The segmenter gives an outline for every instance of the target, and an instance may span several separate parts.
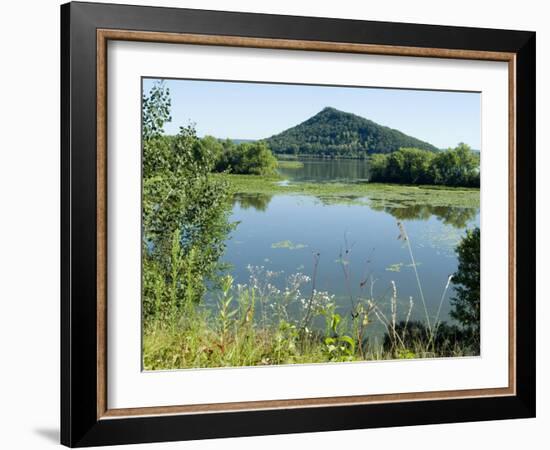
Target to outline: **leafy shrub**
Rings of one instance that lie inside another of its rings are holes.
[[[450,325],[444,322],[438,324],[437,328],[432,335],[427,327],[425,323],[417,321],[399,321],[395,327],[395,331],[400,337],[401,346],[396,348],[395,342],[389,333],[385,333],[383,343],[384,350],[388,352],[393,352],[396,357],[400,359],[407,359],[426,356],[426,353],[435,349],[438,357],[450,357],[470,352],[464,344],[467,333],[462,329],[455,325]],[[473,348],[473,354],[478,353]]]
[[[480,180],[479,167],[479,157],[465,144],[460,143],[456,148],[436,153],[414,148],[402,148],[395,152],[388,154],[377,154],[372,156],[370,160],[371,181],[382,182],[417,184],[475,187],[479,187]]]
[[[237,174],[270,175],[274,173],[278,162],[265,142],[243,143],[237,145],[230,141],[226,140],[223,144],[223,149],[215,165],[215,170],[219,172],[227,172]]]
[[[480,336],[480,229],[477,227],[472,230],[468,230],[466,235],[459,244],[456,249],[459,263],[457,272],[452,276],[456,294],[451,300],[452,309],[450,315],[461,324],[463,328],[468,335],[468,340],[474,345],[479,346]]]

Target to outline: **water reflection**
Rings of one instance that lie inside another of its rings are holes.
[[[382,212],[386,212],[398,220],[417,220],[428,221],[433,215],[445,224],[458,229],[462,229],[467,227],[468,223],[475,219],[478,212],[477,208],[438,206],[426,204],[414,204],[416,205],[405,204],[398,206],[392,206],[378,205],[374,203],[369,204],[368,199],[363,197],[349,196],[339,196],[337,197],[317,197],[324,205],[343,204],[359,204],[367,205],[373,210]],[[239,193],[234,196],[234,205],[245,210],[252,209],[256,211],[263,212],[267,211],[269,204],[273,198],[273,195],[256,193],[252,194]]]
[[[464,229],[478,214],[478,208],[435,206],[428,204],[411,204],[410,202],[398,204],[394,201],[389,205],[381,205],[377,202],[370,202],[366,197],[346,196],[325,196],[317,198],[325,205],[347,204],[352,205],[365,205],[376,211],[386,212],[399,220],[419,220],[428,221],[433,215],[445,225],[450,225],[457,229]],[[278,169],[281,174],[292,182],[317,182],[321,183],[328,182],[366,182],[369,177],[369,171],[368,160],[343,160],[303,159],[301,168],[282,168]],[[258,211],[265,211],[270,200],[270,195],[265,198],[248,198],[243,200],[243,207],[253,207],[256,203]]]
[[[241,193],[234,196],[234,205],[246,210],[251,208],[257,211],[265,212],[266,211],[273,196],[268,194],[262,194],[260,193],[248,194]]]
[[[416,304],[410,320],[420,319],[424,313],[420,303],[417,280],[411,267],[409,255],[401,240],[397,240],[397,220],[404,223],[411,241],[428,310],[435,315],[448,277],[458,269],[455,248],[467,228],[479,223],[479,215],[474,208],[448,208],[425,205],[406,206],[393,204],[376,208],[367,200],[360,204],[348,199],[338,202],[324,203],[314,196],[287,194],[272,195],[241,195],[237,197],[230,220],[239,224],[228,241],[224,259],[232,268],[231,273],[237,285],[250,283],[250,267],[265,268],[273,277],[269,282],[279,290],[284,290],[288,276],[301,273],[311,277],[316,274],[315,289],[335,295],[335,303],[344,317],[349,311],[350,291],[354,297],[366,295],[365,289],[373,288],[372,297],[386,300],[391,292],[392,281],[396,283],[399,301],[408,305],[411,296]],[[441,318],[446,320],[449,308],[450,291],[441,310]],[[342,264],[342,250],[351,248]],[[320,255],[319,265],[315,264],[314,254]],[[313,284],[304,289],[304,295],[311,291]],[[343,264],[351,273],[343,273]],[[463,229],[459,226],[470,219]],[[365,285],[365,280],[374,283]]]
[[[337,159],[331,160],[322,160],[316,159],[308,160],[307,159],[299,161],[304,165],[299,168],[279,168],[278,170],[281,175],[295,182],[318,182],[322,183],[329,182],[353,182],[368,181],[369,177],[369,166],[366,160]]]
[[[373,210],[386,212],[390,214],[398,220],[427,220],[434,216],[441,220],[445,225],[449,225],[459,229],[465,228],[476,216],[478,212],[477,208],[454,207],[444,206],[434,206],[426,204],[416,204],[418,205],[399,206],[401,207],[370,205]]]
[[[403,222],[411,239],[428,311],[433,317],[440,307],[440,318],[448,320],[450,291],[441,307],[440,300],[449,275],[457,270],[456,246],[468,227],[479,224],[479,208],[441,206],[424,203],[435,200],[429,195],[374,196],[370,200],[367,196],[303,195],[289,193],[273,194],[239,194],[235,196],[231,220],[239,224],[228,241],[223,261],[231,265],[231,273],[237,285],[250,283],[250,268],[263,268],[273,276],[270,282],[277,289],[284,290],[288,276],[301,273],[312,277],[315,271],[315,288],[312,283],[305,288],[304,296],[313,289],[330,292],[343,318],[350,312],[350,291],[354,297],[365,295],[364,280],[371,279],[372,297],[386,300],[395,282],[399,304],[408,305],[411,297],[415,303],[410,320],[420,320],[425,313],[420,305],[417,279],[410,265],[409,255],[402,242],[396,239],[396,221]],[[368,177],[368,163],[364,161],[335,160],[325,161],[303,160],[304,167],[296,169],[280,169],[281,173],[290,184],[305,182],[364,182]],[[353,249],[346,258],[345,266],[351,275],[342,272],[342,249],[347,248],[348,242]],[[313,254],[321,255],[318,266],[312,259]],[[397,320],[405,319],[400,312],[404,308],[399,308]],[[383,335],[383,329],[373,329],[373,333]]]

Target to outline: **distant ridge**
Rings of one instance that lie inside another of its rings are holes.
[[[320,112],[303,122],[265,140],[275,153],[288,154],[297,154],[323,156],[338,156],[359,157],[374,153],[389,153],[397,150],[402,147],[413,147],[436,152],[438,148],[429,143],[407,135],[399,131],[376,123],[372,121],[354,114],[341,111],[331,107],[326,107]]]
[[[258,141],[255,139],[230,139],[233,143],[238,145],[244,143],[250,143]]]

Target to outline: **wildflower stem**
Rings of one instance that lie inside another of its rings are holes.
[[[415,273],[417,284],[422,302],[426,318],[428,329],[431,336],[432,334],[432,330],[430,320],[422,287],[416,264],[412,250],[409,237],[406,232],[404,225],[400,222],[397,223],[401,233],[400,235],[406,243],[413,268]]]

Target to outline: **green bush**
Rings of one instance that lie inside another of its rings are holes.
[[[472,230],[468,230],[466,235],[459,244],[456,249],[458,256],[459,263],[457,272],[452,276],[456,294],[451,300],[452,309],[450,315],[461,324],[463,328],[468,334],[468,339],[473,344],[479,346],[480,338],[480,229],[477,227]]]
[[[235,174],[269,175],[274,174],[277,167],[277,161],[268,146],[265,142],[243,143],[237,145],[227,140],[223,142],[221,154],[216,162],[214,169],[219,172],[227,172]]]
[[[436,153],[415,148],[402,148],[395,152],[388,154],[377,154],[372,156],[370,160],[371,181],[378,182],[384,182],[414,184],[439,185],[473,187],[479,187],[480,180],[479,173],[479,157],[465,144],[460,143],[456,148]]]

